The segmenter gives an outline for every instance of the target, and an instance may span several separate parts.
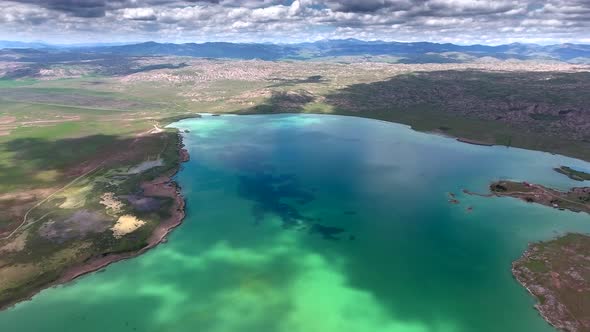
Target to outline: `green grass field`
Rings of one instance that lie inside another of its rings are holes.
[[[0,196],[0,207],[5,213],[0,218],[0,278],[0,306],[10,303],[59,278],[63,272],[72,266],[79,265],[91,258],[117,253],[135,251],[142,248],[158,223],[168,217],[172,201],[167,197],[152,198],[159,206],[148,213],[122,201],[122,196],[140,192],[140,184],[170,172],[178,166],[178,134],[173,130],[149,133],[157,125],[164,126],[180,113],[171,101],[159,109],[153,98],[145,103],[140,97],[115,91],[108,91],[109,80],[93,77],[84,79],[67,79],[55,81],[39,81],[32,79],[14,81],[0,80]],[[88,216],[77,221],[83,223],[93,219],[105,225],[116,225],[118,215],[133,215],[145,224],[122,238],[114,238],[111,229],[97,226],[92,232],[81,231],[72,220],[78,220],[77,213]],[[106,209],[100,199],[107,191],[125,205],[116,215]],[[137,174],[127,174],[126,170],[147,160],[162,160],[162,165]],[[89,84],[101,79],[105,84]]]

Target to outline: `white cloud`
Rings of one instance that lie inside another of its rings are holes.
[[[127,19],[134,20],[155,20],[156,18],[155,10],[152,8],[125,8],[124,10],[123,8],[122,16]]]
[[[106,41],[148,40],[193,41],[221,40],[234,41],[306,41],[327,38],[359,38],[409,41],[420,40],[466,43],[501,43],[505,41],[580,42],[587,40],[590,29],[590,2],[586,0],[549,1],[533,0],[502,0],[494,1],[472,0],[227,0],[190,1],[136,0],[89,0],[76,7],[73,0],[12,0],[0,2],[0,39],[41,39],[64,42],[87,41],[89,37]]]

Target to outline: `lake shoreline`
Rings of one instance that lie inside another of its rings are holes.
[[[280,111],[274,112],[266,112],[262,111],[258,112],[250,111],[246,112],[242,111],[231,111],[223,113],[217,113],[223,115],[227,114],[236,115],[257,115],[290,114],[295,115],[299,114],[316,115],[326,115],[350,117],[368,119],[406,126],[417,132],[436,135],[449,138],[458,142],[477,146],[494,147],[500,146],[501,147],[516,148],[525,150],[542,152],[577,159],[586,162],[590,162],[590,156],[575,152],[550,148],[543,148],[536,146],[529,146],[512,142],[489,142],[487,137],[479,138],[475,137],[471,138],[463,133],[459,133],[455,134],[439,128],[420,128],[410,121],[405,121],[402,119],[391,119],[387,117],[376,115],[370,113],[354,112],[340,112],[336,111],[331,113],[323,112],[315,112],[295,111],[291,110],[284,112]],[[195,114],[195,116],[187,116],[185,119],[201,116],[199,114]]]
[[[590,244],[588,236],[580,233],[569,233],[565,235],[560,235],[549,241],[538,241],[530,243],[519,259],[513,261],[511,271],[513,276],[520,285],[526,289],[537,302],[534,306],[544,320],[558,330],[567,331],[582,331],[590,327],[587,310],[577,308],[582,298],[588,295],[588,282],[583,277],[590,268],[585,256],[586,248]],[[512,197],[528,203],[534,203],[556,209],[590,214],[590,206],[586,202],[590,196],[590,187],[575,187],[566,192],[559,191],[539,185],[525,182],[497,181],[490,184],[491,194],[478,196],[491,197]],[[582,256],[581,260],[572,258]]]
[[[495,144],[482,141],[478,140],[465,138],[461,137],[457,137],[456,140],[463,143],[475,145],[484,146],[494,146]]]
[[[527,260],[531,256],[533,244],[530,244],[521,257],[513,262],[512,265],[511,272],[514,278],[537,302],[534,306],[541,317],[550,325],[558,329],[562,329],[565,325],[563,321],[558,317],[554,317],[554,310],[550,305],[542,304],[540,292],[538,292],[539,286],[533,284],[528,281],[532,278],[529,277],[530,271],[526,271],[521,267]],[[551,300],[552,305],[557,307],[562,306],[553,296]],[[544,297],[547,295],[541,295]]]
[[[180,170],[181,164],[188,161],[190,157],[182,142],[182,137],[179,133],[180,140],[178,144],[178,166],[174,168],[166,174],[163,174],[157,178],[150,181],[141,182],[141,187],[145,194],[155,196],[171,198],[174,202],[170,208],[170,217],[158,224],[148,239],[147,245],[136,251],[114,254],[102,257],[94,258],[83,264],[69,268],[64,272],[54,281],[45,285],[41,285],[24,297],[15,300],[0,307],[0,312],[9,309],[22,302],[29,301],[43,290],[69,283],[85,275],[100,271],[110,265],[117,262],[137,257],[165,242],[168,235],[176,228],[181,225],[185,217],[185,200],[181,193],[181,187],[173,178]]]
[[[590,268],[586,262],[587,257],[583,253],[588,251],[590,236],[576,233],[569,233],[545,242],[542,241],[531,243],[521,257],[512,263],[512,273],[515,279],[538,301],[534,306],[541,316],[552,326],[561,331],[586,331],[590,326],[590,320],[588,320],[588,311],[583,308],[584,299],[588,297],[588,283],[583,276],[587,275]],[[571,252],[579,252],[583,254],[572,255]]]

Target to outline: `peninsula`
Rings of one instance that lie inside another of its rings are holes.
[[[567,234],[556,239],[531,244],[521,257],[512,264],[512,272],[514,276],[538,301],[535,307],[548,322],[560,330],[573,332],[590,330],[590,236],[582,234]],[[559,209],[590,214],[590,187],[583,187],[573,188],[565,192],[526,182],[499,181],[491,184],[490,188],[492,195],[514,197],[530,203],[535,203]]]

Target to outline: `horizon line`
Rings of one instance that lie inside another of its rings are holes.
[[[51,42],[40,40],[31,41],[21,40],[0,39],[0,42],[31,44],[41,44],[45,46],[50,46],[73,47],[77,46],[82,47],[90,47],[94,45],[116,46],[135,45],[148,43],[167,44],[179,45],[192,44],[200,45],[204,44],[213,43],[241,44],[262,45],[288,45],[311,44],[320,42],[335,41],[356,41],[368,43],[372,42],[413,44],[418,43],[426,43],[444,45],[471,46],[486,46],[493,47],[507,45],[531,45],[542,46],[565,45],[579,45],[590,46],[590,43],[561,42],[542,44],[537,43],[515,42],[495,44],[475,43],[457,43],[447,42],[425,41],[404,41],[394,40],[372,39],[348,38],[327,38],[313,41],[279,42],[259,42],[237,41],[227,41],[223,40],[213,41],[185,41],[181,42],[148,40],[144,41],[112,42],[106,42],[86,43],[82,42],[70,43],[65,43]]]

